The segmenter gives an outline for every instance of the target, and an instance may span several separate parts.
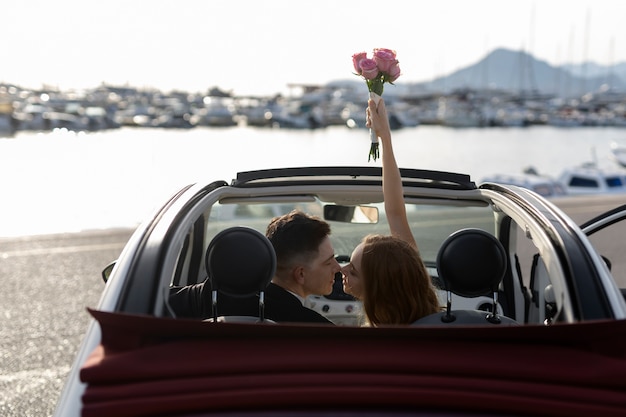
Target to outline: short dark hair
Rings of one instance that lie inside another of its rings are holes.
[[[290,267],[293,261],[299,259],[310,259],[317,256],[319,247],[324,239],[331,234],[330,225],[319,217],[310,215],[299,210],[294,210],[286,214],[272,219],[269,224],[266,230],[266,235],[273,246],[277,257],[277,268]]]

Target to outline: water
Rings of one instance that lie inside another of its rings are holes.
[[[86,134],[59,131],[47,133],[22,132],[11,138],[0,138],[0,237],[69,232],[120,227],[134,227],[157,206],[180,187],[196,180],[232,180],[238,171],[283,167],[323,165],[380,165],[380,161],[368,162],[369,139],[366,131],[337,127],[308,131],[237,127],[233,128],[200,128],[181,130],[125,128]],[[558,176],[563,169],[596,159],[600,165],[615,166],[610,160],[610,142],[626,143],[626,130],[618,128],[561,128],[546,126],[523,128],[455,129],[436,126],[420,126],[394,131],[394,145],[399,166],[404,167],[450,171],[470,174],[475,181],[494,173],[518,173],[531,164],[543,174]]]

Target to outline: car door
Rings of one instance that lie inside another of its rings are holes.
[[[621,290],[622,294],[626,296],[626,223],[626,203],[611,210],[607,211],[584,223],[580,226],[582,230],[588,237],[590,241],[599,254],[605,259],[614,278],[616,283]]]

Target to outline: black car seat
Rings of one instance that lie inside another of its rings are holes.
[[[477,325],[481,324],[502,325],[518,325],[516,321],[510,318],[498,315],[497,311],[499,286],[507,270],[507,256],[504,247],[494,236],[481,229],[468,228],[457,231],[450,235],[443,243],[438,253],[436,262],[439,278],[446,291],[447,299],[445,311],[432,314],[418,320],[413,324],[420,325],[444,324],[459,325]],[[477,297],[491,294],[493,301],[492,311],[476,310],[452,310],[452,293],[465,297]]]
[[[264,321],[264,292],[276,270],[276,256],[273,247],[268,239],[260,232],[252,228],[241,226],[236,226],[221,231],[212,240],[207,249],[205,257],[205,265],[211,287],[212,321]],[[258,301],[258,317],[255,312],[241,316],[227,315],[218,318],[218,304],[221,298],[230,303],[236,303],[239,299],[244,305],[253,299]]]

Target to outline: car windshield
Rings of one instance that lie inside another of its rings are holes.
[[[495,225],[492,208],[488,206],[476,207],[418,204],[406,204],[407,216],[424,262],[430,266],[434,266],[438,250],[444,240],[453,232],[468,227],[479,228],[493,234]],[[324,208],[326,204],[317,200],[308,202],[283,204],[269,203],[252,203],[216,204],[212,206],[207,225],[207,239],[209,240],[220,231],[230,226],[241,225],[251,227],[263,233],[272,218],[289,212],[296,209],[324,218]],[[331,239],[337,256],[349,256],[364,236],[371,234],[389,234],[389,228],[386,221],[383,203],[366,205],[378,209],[378,218],[375,222],[343,221],[326,218],[332,229]]]

